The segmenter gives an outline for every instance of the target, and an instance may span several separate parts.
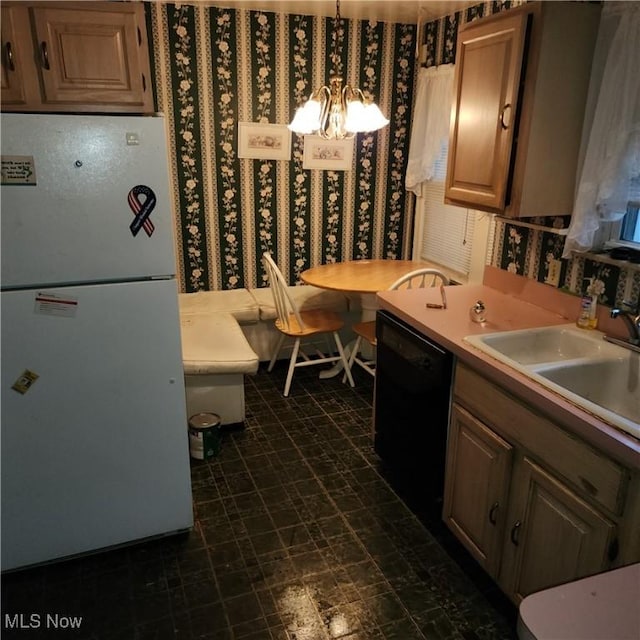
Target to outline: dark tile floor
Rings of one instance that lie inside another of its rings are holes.
[[[356,371],[357,387],[353,390],[336,379],[319,381],[317,367],[296,372],[290,397],[283,398],[284,366],[278,366],[271,375],[262,370],[246,382],[247,417],[245,430],[225,432],[220,455],[210,462],[192,461],[192,477],[196,527],[186,534],[2,576],[2,638],[74,637],[107,640],[186,638],[265,640],[493,639],[514,638],[515,610],[457,543],[437,517],[400,489],[413,513],[392,489],[371,444],[372,378]],[[79,630],[45,631],[46,614],[82,618]],[[11,630],[19,613],[25,626],[38,620],[28,616],[39,613],[40,628]]]

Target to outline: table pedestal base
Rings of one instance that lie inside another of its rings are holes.
[[[360,296],[362,313],[361,314],[361,322],[366,322],[375,320],[376,314],[378,308],[376,294],[362,293]],[[341,362],[339,362],[331,368],[320,372],[319,379],[325,379],[332,378],[340,374],[344,368]],[[362,340],[361,345],[361,352],[366,359],[374,359],[374,350],[369,344]],[[348,361],[355,344],[355,340],[351,340],[344,348],[345,355]]]

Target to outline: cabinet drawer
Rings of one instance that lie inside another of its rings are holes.
[[[583,495],[600,504],[614,514],[620,514],[623,507],[628,478],[624,468],[571,435],[532,408],[504,391],[465,365],[459,364],[456,370],[454,393],[455,399],[472,413],[512,443],[517,443],[533,458],[543,462],[545,466],[571,483]]]

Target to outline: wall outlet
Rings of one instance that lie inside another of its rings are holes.
[[[560,279],[561,269],[562,264],[560,259],[551,259],[549,262],[549,268],[548,273],[546,279],[546,283],[556,287],[558,287],[560,283]]]

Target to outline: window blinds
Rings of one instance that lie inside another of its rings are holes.
[[[420,258],[440,264],[462,274],[468,275],[471,267],[471,255],[476,215],[474,211],[459,207],[444,204],[444,183],[446,172],[446,151],[444,151],[436,162],[433,179],[422,183],[421,197],[417,201],[418,215],[422,217],[422,236],[420,246]]]

